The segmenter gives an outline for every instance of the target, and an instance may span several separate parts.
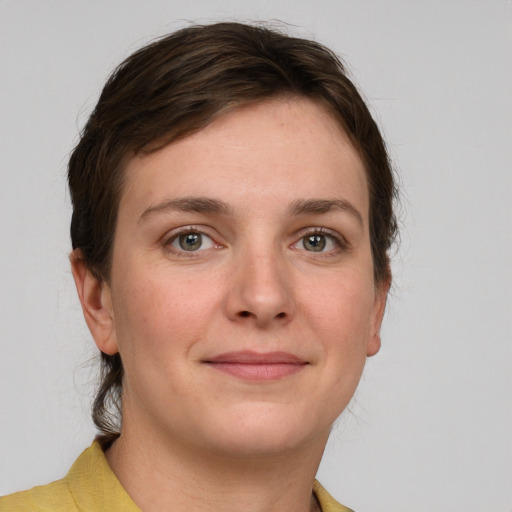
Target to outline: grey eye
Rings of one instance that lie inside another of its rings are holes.
[[[303,246],[307,251],[320,252],[324,250],[327,244],[325,235],[316,234],[312,234],[307,236],[302,239]]]
[[[179,235],[172,241],[171,246],[176,249],[185,251],[190,252],[207,249],[213,247],[213,242],[211,238],[201,233],[195,232],[182,233],[184,234]]]

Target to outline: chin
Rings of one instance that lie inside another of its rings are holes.
[[[217,439],[212,439],[212,444],[218,449],[234,456],[267,456],[278,455],[298,451],[313,444],[325,445],[330,432],[331,424],[326,425],[312,424],[310,418],[290,417],[283,414],[264,414],[253,410],[252,414],[246,414],[243,418],[239,418],[228,423],[224,422],[217,431]]]

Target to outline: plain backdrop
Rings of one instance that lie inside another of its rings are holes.
[[[343,57],[384,131],[402,183],[402,240],[394,259],[395,284],[386,316],[382,351],[369,361],[355,400],[334,429],[318,477],[337,499],[361,512],[512,511],[512,2],[503,0],[401,1],[396,0],[278,1],[179,0],[163,1],[86,1],[0,0],[0,495],[60,478],[95,435],[88,413],[96,376],[95,351],[80,311],[68,265],[70,205],[65,180],[67,158],[109,72],[128,54],[152,39],[190,23],[229,19],[249,21],[276,20],[289,24],[288,32],[322,41]]]

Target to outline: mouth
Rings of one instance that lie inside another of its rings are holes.
[[[294,374],[305,368],[309,363],[292,354],[284,352],[277,352],[261,353],[250,351],[241,351],[225,353],[210,359],[202,361],[214,369],[231,375],[244,380],[261,381],[271,381],[280,379]]]

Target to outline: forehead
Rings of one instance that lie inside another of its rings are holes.
[[[136,156],[127,162],[124,186],[121,202],[136,207],[134,202],[151,203],[170,194],[177,196],[184,195],[209,196],[213,193],[220,199],[246,200],[257,197],[281,201],[293,201],[301,198],[349,195],[366,213],[368,199],[365,171],[361,159],[337,120],[323,106],[309,99],[294,98],[270,100],[238,108],[220,117],[198,132],[148,155]]]

